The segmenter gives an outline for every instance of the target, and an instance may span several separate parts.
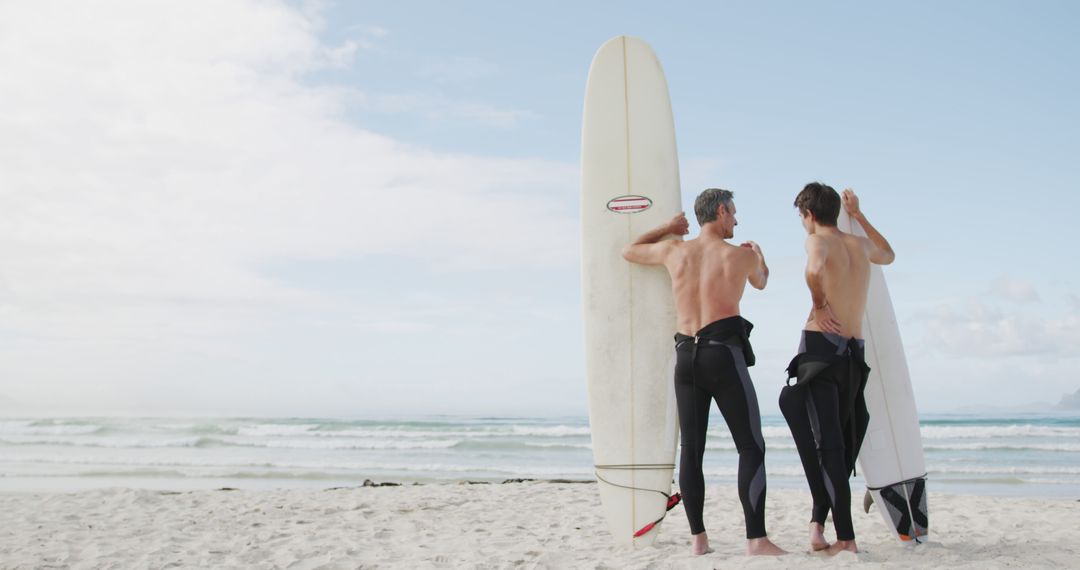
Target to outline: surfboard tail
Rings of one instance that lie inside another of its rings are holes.
[[[927,540],[929,533],[926,485],[926,476],[921,477],[870,490],[873,497],[873,502],[877,504],[883,518],[898,540],[904,543],[920,544]],[[864,508],[870,506],[864,502]]]

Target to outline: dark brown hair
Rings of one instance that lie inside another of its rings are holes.
[[[817,223],[826,226],[836,226],[841,204],[841,199],[838,193],[830,186],[817,182],[813,182],[806,185],[796,198],[793,205],[804,215],[808,212],[812,213]]]

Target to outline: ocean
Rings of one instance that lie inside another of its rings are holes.
[[[471,481],[497,482],[518,478],[589,480],[593,478],[589,429],[586,417],[474,417],[430,416],[405,419],[253,418],[0,418],[0,491],[69,491],[107,486],[181,490],[200,489],[356,486],[369,479],[375,482],[421,483]],[[1080,497],[1080,415],[926,415],[920,420],[931,492],[1009,496]],[[768,483],[771,487],[803,488],[805,484],[793,441],[781,417],[763,417]],[[737,454],[718,412],[711,417],[704,475],[710,484],[735,484]],[[862,479],[856,474],[852,490],[862,489]]]

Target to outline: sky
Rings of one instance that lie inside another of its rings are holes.
[[[805,235],[791,201],[805,183],[816,180],[859,192],[866,215],[892,243],[898,259],[885,269],[921,412],[1052,403],[1080,388],[1080,274],[1073,249],[1080,236],[1080,97],[1080,7],[1070,2],[600,2],[299,2],[223,0],[174,2],[0,2],[0,414],[361,416],[402,414],[581,415],[587,411],[580,292],[578,204],[581,110],[591,56],[606,39],[627,33],[649,41],[665,68],[674,109],[684,207],[706,186],[732,189],[740,212],[735,239],[759,242],[773,273],[766,291],[748,290],[741,311],[753,323],[758,364],[751,370],[764,414],[777,413],[776,400],[810,303],[803,277]]]

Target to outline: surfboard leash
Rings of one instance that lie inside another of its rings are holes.
[[[618,484],[609,481],[600,475],[598,471],[593,471],[599,481],[615,487],[636,491],[641,491],[654,492],[664,496],[667,500],[666,510],[662,516],[656,520],[646,525],[634,533],[632,537],[637,538],[646,534],[650,531],[665,518],[668,512],[681,502],[682,497],[680,493],[669,494],[655,489],[641,488]],[[593,465],[597,470],[601,469],[624,470],[651,470],[674,469],[675,464],[628,464],[624,465]]]

